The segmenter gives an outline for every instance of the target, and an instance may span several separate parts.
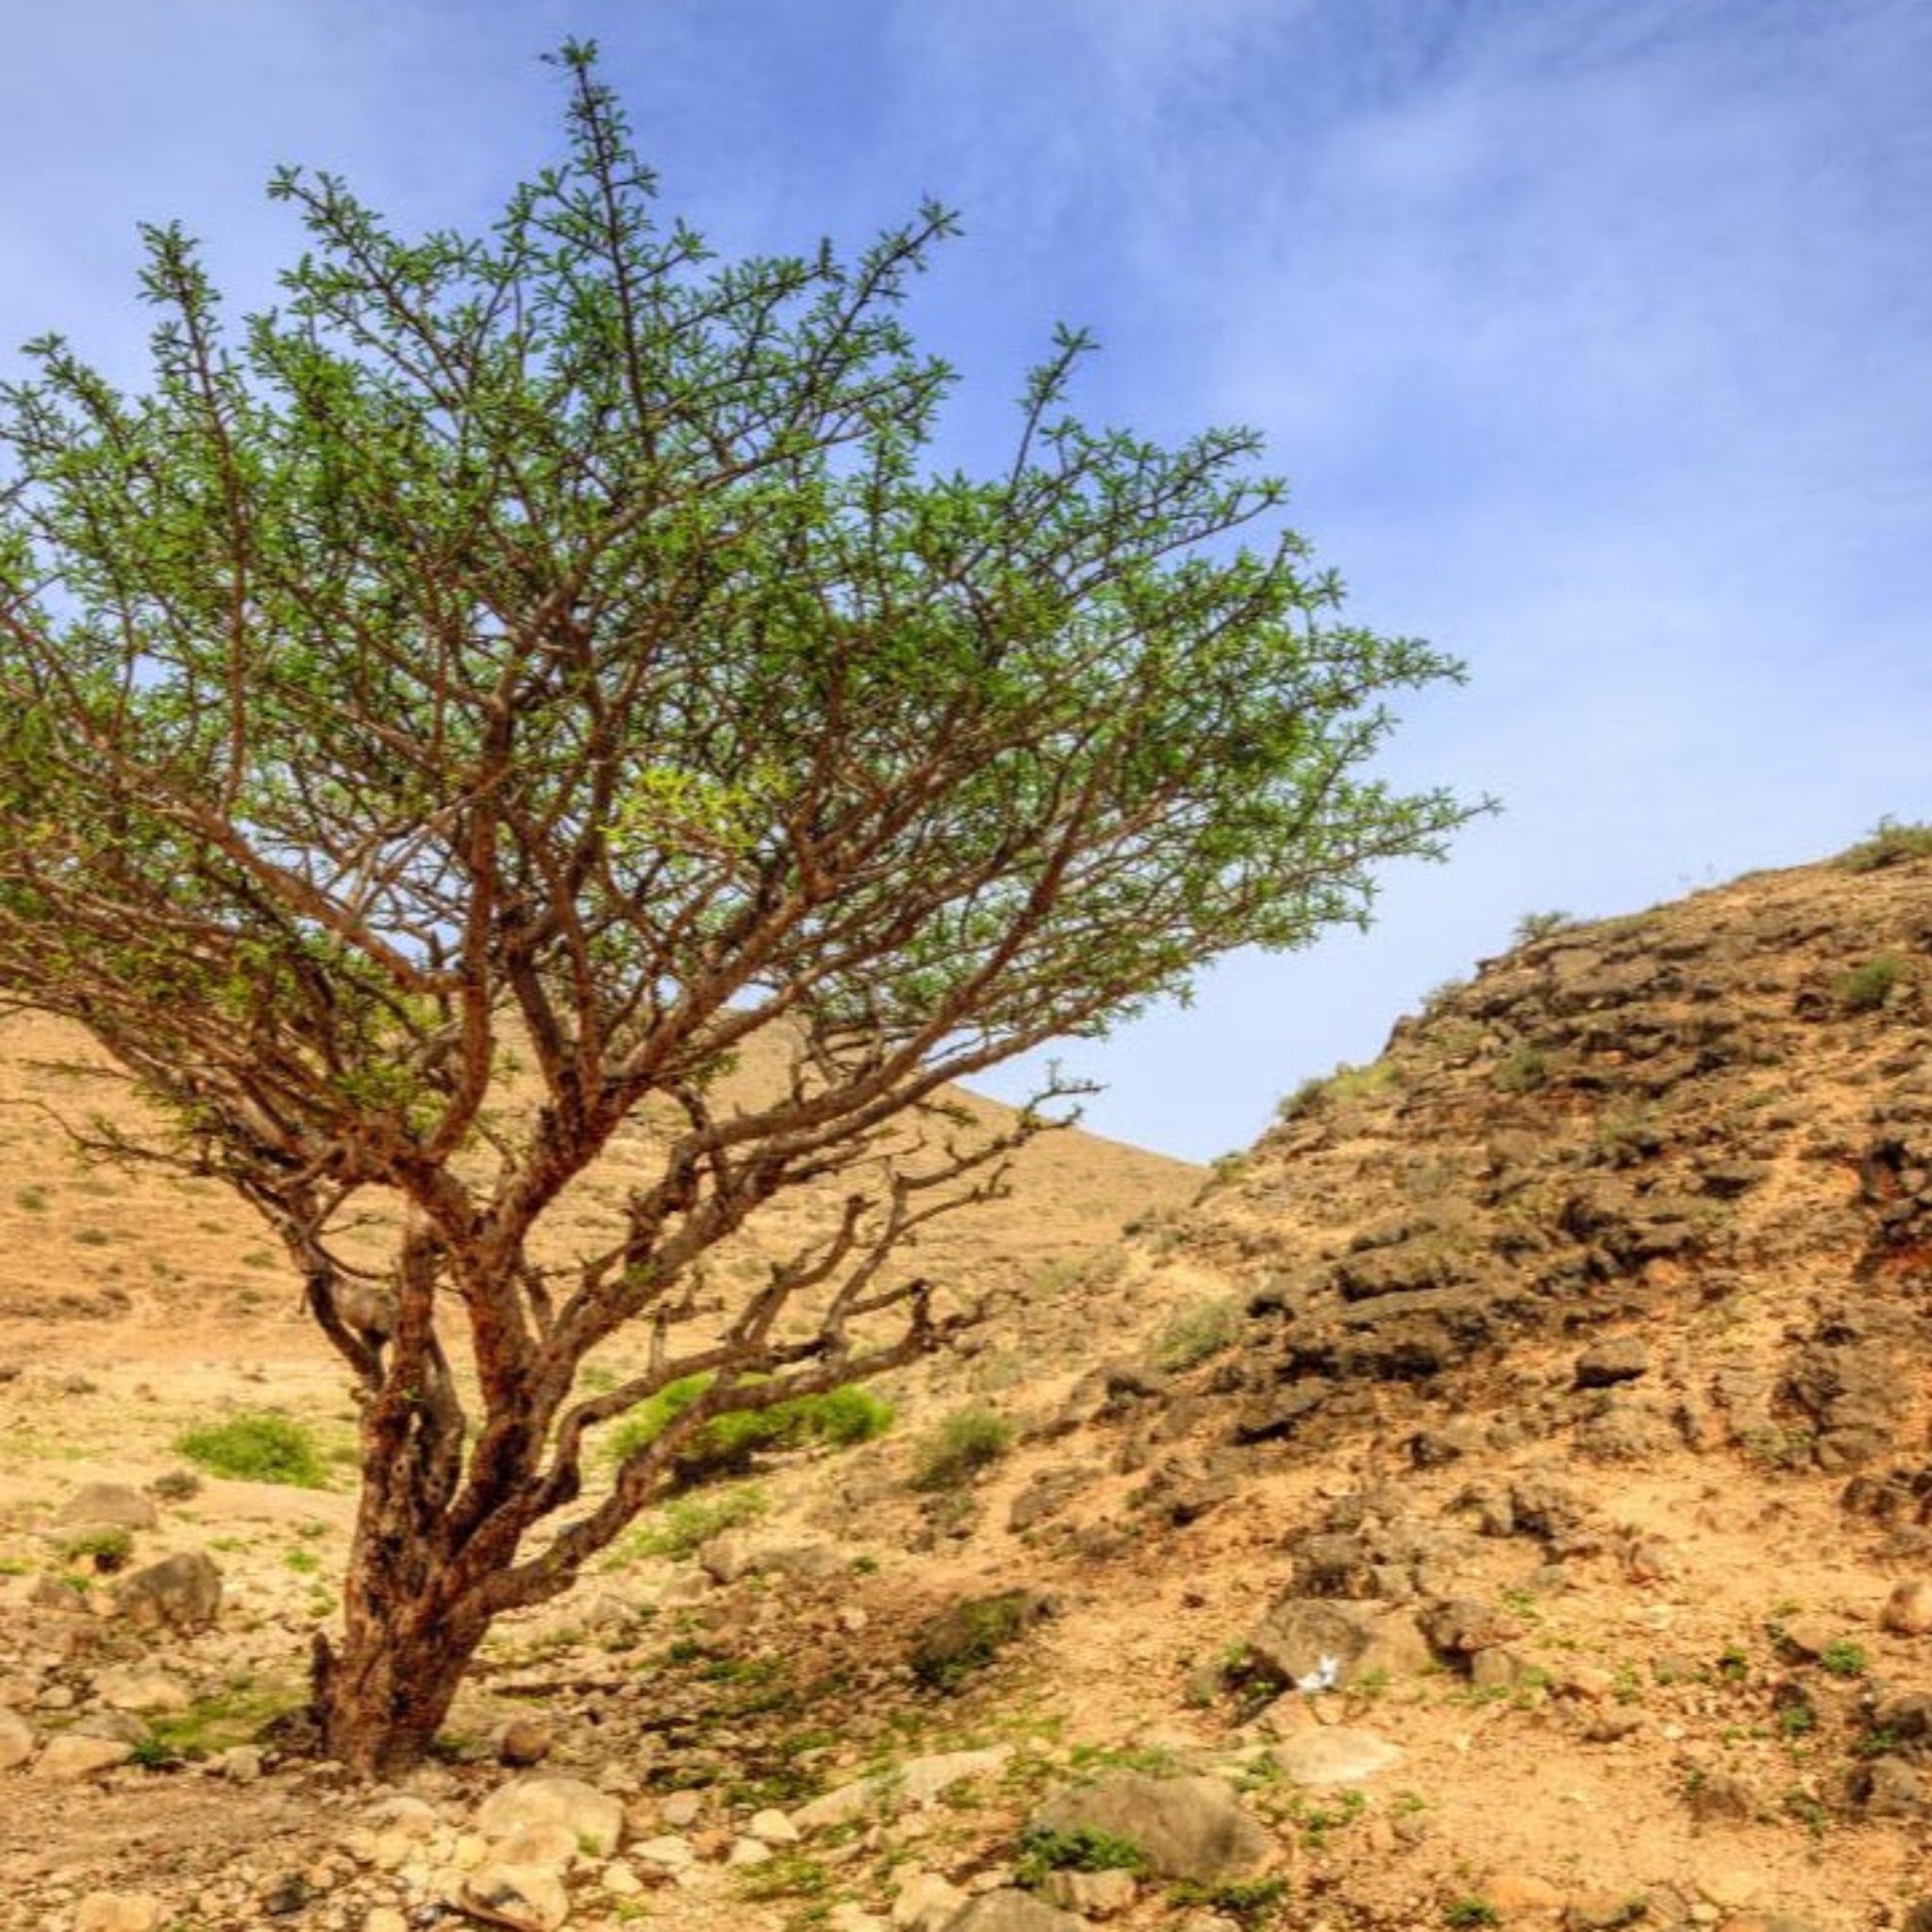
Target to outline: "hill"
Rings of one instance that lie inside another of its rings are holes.
[[[588,1926],[1039,1928],[1080,1922],[1221,1932],[1239,1925],[1892,1928],[1932,1927],[1932,852],[1903,831],[1833,863],[1754,876],[1628,919],[1547,926],[1398,1024],[1383,1058],[1291,1095],[1279,1124],[1191,1200],[1188,1174],[1065,1139],[1079,1160],[965,1264],[1008,1270],[1027,1290],[958,1356],[898,1380],[893,1431],[840,1455],[791,1453],[665,1509],[573,1599],[505,1626],[458,1715],[448,1761],[386,1796],[244,1740],[296,1695],[301,1637],[328,1606],[351,1502],[344,1489],[175,1483],[136,1551],[212,1550],[228,1591],[216,1629],[156,1641],[110,1613],[111,1578],[77,1594],[74,1494],[85,1475],[142,1484],[167,1471],[184,1414],[275,1404],[340,1435],[347,1407],[211,1199],[92,1193],[16,1124],[8,1221],[10,1295],[40,1311],[6,1333],[12,1362],[0,1697],[41,1755],[0,1776],[14,1844],[0,1872],[27,1924],[68,1927],[89,1893],[152,1894],[156,1925],[288,1924],[384,1932],[453,1915]],[[487,1794],[531,1760],[618,1798],[626,1843],[516,1866]],[[42,1740],[118,1725],[135,1760],[61,1784]],[[1173,1846],[1183,1811],[1222,1848],[1196,1871]],[[142,1670],[183,1709],[124,1708]],[[217,1284],[215,1325],[180,1330]]]

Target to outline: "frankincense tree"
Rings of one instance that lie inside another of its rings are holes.
[[[1086,341],[1063,334],[1023,397],[1010,462],[987,477],[938,472],[927,458],[952,375],[909,340],[901,297],[951,224],[935,207],[862,253],[717,262],[691,227],[669,224],[587,45],[558,58],[568,92],[567,151],[482,234],[401,238],[333,176],[278,174],[310,237],[275,309],[229,325],[189,239],[150,229],[142,288],[158,315],[146,390],[124,394],[54,336],[0,400],[0,996],[77,1022],[163,1110],[168,1131],[106,1151],[222,1176],[273,1226],[358,1388],[361,1493],[339,1641],[317,1646],[314,1710],[329,1753],[378,1773],[420,1757],[494,1616],[554,1596],[669,1482],[679,1448],[714,1416],[855,1382],[943,1341],[953,1322],[903,1260],[915,1228],[986,1191],[1002,1154],[1046,1117],[974,1136],[946,1104],[945,1086],[1055,1039],[1096,1034],[1234,946],[1292,947],[1364,911],[1376,862],[1435,849],[1466,810],[1444,793],[1402,794],[1373,777],[1389,693],[1457,675],[1440,654],[1344,624],[1239,429],[1167,448],[1074,421],[1065,398]],[[722,1305],[693,1290],[706,1256],[790,1191],[832,1183],[843,1207]],[[613,1158],[629,1163],[602,1238],[561,1264],[535,1239],[574,1180]],[[589,1480],[591,1433],[695,1374],[705,1392],[603,1482]],[[767,1091],[724,1098],[723,1072],[760,1040],[790,1068]],[[618,1387],[578,1374],[589,1352],[626,1327],[650,1341]],[[377,1278],[343,1237],[383,1202],[393,1244]],[[645,1111],[670,1127],[613,1157],[613,1136]]]

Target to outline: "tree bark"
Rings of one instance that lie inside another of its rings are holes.
[[[440,1618],[429,1605],[399,1606],[379,1624],[364,1619],[347,1634],[339,1652],[318,1638],[313,1667],[312,1709],[321,1753],[360,1774],[383,1779],[397,1777],[421,1762],[430,1749],[488,1625],[480,1622],[472,1627]]]

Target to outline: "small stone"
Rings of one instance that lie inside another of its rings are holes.
[[[1932,1632],[1932,1582],[1925,1579],[1907,1579],[1894,1586],[1883,1609],[1881,1620],[1884,1629],[1898,1635],[1920,1636]]]
[[[210,1761],[217,1774],[230,1782],[243,1784],[256,1782],[263,1775],[266,1756],[261,1748],[254,1745],[242,1744],[225,1748]]]
[[[467,1876],[458,1894],[463,1908],[493,1924],[512,1928],[512,1932],[556,1932],[569,1917],[570,1901],[562,1883],[553,1872],[491,1862]]]
[[[1122,1869],[1097,1872],[1058,1871],[1049,1874],[1044,1890],[1049,1902],[1069,1911],[1091,1918],[1110,1918],[1132,1907],[1140,1889],[1132,1874]]]
[[[663,1835],[638,1842],[631,1847],[631,1855],[635,1859],[669,1872],[675,1872],[691,1869],[699,1861],[696,1850],[688,1840],[673,1835]]]
[[[1575,1387],[1582,1389],[1601,1389],[1640,1378],[1650,1371],[1648,1352],[1639,1337],[1627,1336],[1603,1340],[1576,1357],[1574,1370]]]
[[[1804,1660],[1815,1660],[1836,1645],[1849,1641],[1847,1633],[1840,1624],[1821,1616],[1800,1615],[1784,1620],[1778,1626],[1777,1634],[1783,1645],[1791,1653]]]
[[[164,1627],[180,1634],[192,1634],[214,1625],[222,1595],[222,1578],[216,1564],[204,1553],[184,1551],[127,1575],[116,1588],[113,1597],[115,1610],[138,1628]]]
[[[900,1932],[943,1932],[967,1902],[967,1893],[940,1874],[923,1871],[908,1877],[901,1887],[891,1907],[891,1924]]]
[[[1747,1822],[1754,1818],[1757,1809],[1756,1795],[1751,1786],[1740,1776],[1725,1771],[1719,1770],[1698,1774],[1687,1787],[1687,1804],[1693,1817],[1702,1823]]]
[[[408,1922],[402,1912],[391,1907],[379,1906],[371,1909],[363,1921],[362,1932],[408,1932]]]
[[[1531,1913],[1555,1911],[1562,1907],[1564,1894],[1557,1886],[1534,1874],[1511,1872],[1494,1874],[1480,1887],[1482,1897],[1506,1920]]]
[[[690,1789],[668,1793],[658,1806],[658,1814],[663,1824],[675,1830],[681,1830],[694,1824],[702,1814],[704,1804],[702,1794]]]
[[[485,1799],[475,1814],[476,1829],[491,1839],[503,1839],[524,1825],[555,1824],[563,1826],[582,1849],[593,1856],[607,1856],[617,1849],[623,1833],[624,1808],[621,1800],[580,1779],[550,1775],[525,1776],[499,1788]]]
[[[755,1813],[747,1826],[748,1835],[773,1846],[796,1844],[803,1835],[788,1815],[774,1808],[767,1808]]]
[[[38,1736],[31,1723],[13,1710],[0,1708],[0,1771],[17,1768],[29,1760],[38,1745]]]
[[[37,1768],[43,1776],[71,1781],[83,1779],[129,1761],[133,1755],[132,1745],[125,1741],[70,1732],[51,1739],[42,1752]]]
[[[505,1725],[497,1740],[497,1757],[506,1767],[524,1768],[534,1766],[549,1756],[556,1740],[556,1727],[545,1719],[521,1715]]]
[[[492,1845],[494,1862],[508,1866],[567,1872],[580,1855],[578,1839],[567,1826],[555,1823],[537,1823],[518,1826]]]
[[[774,1856],[772,1847],[758,1839],[748,1837],[738,1837],[731,1844],[726,1862],[733,1867],[749,1867],[769,1862]]]
[[[162,1905],[154,1895],[144,1892],[116,1892],[104,1890],[88,1893],[77,1905],[74,1921],[74,1932],[154,1932],[160,1922]]]
[[[94,1680],[94,1698],[110,1709],[133,1712],[170,1712],[187,1710],[192,1701],[187,1687],[164,1672],[137,1666],[101,1672]]]
[[[613,1860],[605,1866],[599,1875],[599,1882],[606,1892],[616,1897],[634,1897],[644,1890],[643,1881],[629,1863],[620,1860]]]
[[[1318,1786],[1359,1783],[1401,1760],[1403,1754],[1397,1746],[1366,1730],[1338,1725],[1306,1732],[1274,1747],[1271,1755],[1284,1776],[1296,1785]]]

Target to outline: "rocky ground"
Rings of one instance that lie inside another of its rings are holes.
[[[510,1925],[1029,1932],[1078,1928],[1711,1926],[1719,1932],[1932,1931],[1932,858],[1753,877],[1637,918],[1543,931],[1399,1025],[1385,1058],[1292,1096],[1280,1125],[1198,1197],[1141,1199],[1118,1241],[1091,1228],[1029,1259],[1030,1294],[960,1356],[895,1386],[896,1428],[856,1450],[793,1455],[661,1511],[570,1600],[502,1626],[432,1765],[393,1789],[365,1786],[284,1744],[309,1631],[327,1617],[352,1506],[345,1472],[312,1489],[199,1477],[175,1444],[208,1413],[277,1407],[340,1447],[353,1414],[328,1364],[274,1305],[225,1305],[218,1330],[170,1329],[152,1280],[121,1274],[125,1304],[84,1313],[50,1266],[0,1342],[0,1924],[50,1932]]]

